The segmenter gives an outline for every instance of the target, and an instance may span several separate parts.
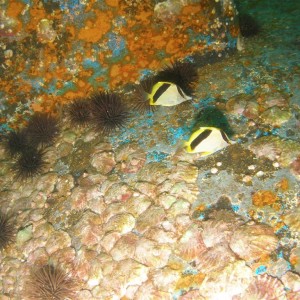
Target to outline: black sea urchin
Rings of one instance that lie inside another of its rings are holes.
[[[34,177],[42,172],[44,167],[46,163],[44,159],[44,151],[42,150],[38,150],[34,148],[28,148],[27,150],[22,153],[20,157],[17,159],[13,168],[16,174],[16,177],[20,179],[25,179]]]
[[[122,102],[120,96],[115,93],[100,91],[91,96],[91,105],[92,121],[99,130],[104,133],[109,133],[117,128],[123,127],[127,121],[129,117],[129,113],[127,108]]]
[[[0,212],[0,251],[5,248],[12,242],[14,234],[14,226],[12,222],[10,220],[9,216]]]
[[[40,145],[43,147],[48,145],[52,143],[54,139],[57,135],[59,131],[57,119],[50,115],[45,113],[35,113],[37,114],[33,115],[27,126],[27,132],[29,139],[30,142],[32,146],[36,146]]]
[[[75,299],[75,290],[76,286],[74,281],[62,268],[47,264],[31,272],[30,278],[26,286],[26,294],[29,300],[65,300],[69,299],[71,300]]]
[[[28,147],[28,135],[26,130],[24,129],[16,131],[10,131],[5,140],[5,147],[6,151],[9,155],[13,157],[22,152]]]
[[[170,82],[175,84],[180,87],[187,96],[193,96],[194,92],[194,88],[198,80],[198,74],[196,66],[194,64],[187,62],[175,61],[175,62],[161,70],[154,78],[155,83],[160,81],[165,82]]]
[[[79,98],[78,98],[68,105],[66,110],[68,118],[73,125],[85,126],[91,119],[91,114],[90,105],[89,101]]]
[[[135,90],[133,94],[133,101],[132,106],[135,111],[135,109],[141,112],[149,112],[153,111],[158,108],[154,105],[150,105],[149,93],[150,94],[151,94],[154,83],[154,79],[150,77],[143,79],[135,88]]]

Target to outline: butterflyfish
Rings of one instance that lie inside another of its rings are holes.
[[[187,95],[186,95],[180,87],[180,86],[170,82],[164,82],[160,81],[155,84],[152,89],[151,94],[149,94],[149,97],[150,105],[172,106],[174,106],[180,104],[185,101],[190,100],[193,98]]]
[[[192,134],[187,142],[185,142],[185,148],[186,152],[191,153],[198,153],[202,156],[210,155],[226,147],[231,144],[236,143],[233,141],[231,141],[223,130],[218,128],[212,127],[201,127]]]

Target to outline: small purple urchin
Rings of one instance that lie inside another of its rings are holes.
[[[91,96],[91,105],[92,121],[98,130],[99,129],[102,133],[109,133],[113,131],[118,128],[122,128],[128,120],[129,114],[127,107],[123,103],[121,98],[118,94],[104,91],[100,91]]]
[[[59,131],[57,119],[50,115],[46,113],[35,113],[37,114],[33,115],[27,126],[27,132],[30,144],[35,147],[40,146],[44,147],[49,145],[53,142],[55,137],[58,135]]]
[[[76,291],[75,293],[76,286],[75,281],[62,268],[47,264],[32,271],[28,282],[26,286],[26,294],[29,300],[35,300],[68,300],[66,299],[74,300],[76,296]]]
[[[11,223],[10,218],[8,215],[4,214],[0,211],[0,251],[4,249],[13,241],[14,231],[14,226],[12,222]]]
[[[28,146],[28,135],[26,129],[21,129],[23,130],[13,131],[9,132],[6,138],[4,143],[6,152],[12,157],[13,157],[23,152]]]
[[[13,167],[13,169],[16,175],[17,179],[25,179],[34,177],[37,175],[41,174],[46,164],[46,160],[45,162],[44,157],[45,152],[42,149],[38,150],[34,148],[28,148],[22,152],[21,156],[17,158]]]
[[[68,118],[72,124],[80,126],[86,126],[88,122],[92,121],[91,120],[91,116],[90,101],[80,98],[78,98],[74,100],[68,105],[66,110]]]

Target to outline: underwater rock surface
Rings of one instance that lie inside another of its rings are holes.
[[[31,274],[48,266],[50,271],[59,269],[63,279],[57,286],[52,282],[60,277],[52,276],[49,285],[61,288],[71,287],[72,299],[252,299],[299,299],[300,254],[299,225],[300,89],[299,54],[294,22],[298,20],[299,12],[291,1],[275,1],[273,9],[278,9],[275,21],[265,1],[245,2],[250,12],[259,17],[263,30],[258,36],[244,41],[244,50],[217,63],[199,68],[200,81],[196,87],[193,99],[188,105],[172,107],[160,107],[155,111],[142,114],[133,110],[128,123],[107,135],[88,125],[82,127],[73,125],[64,113],[60,114],[59,125],[60,131],[51,145],[45,148],[45,165],[40,174],[23,180],[17,179],[13,171],[16,161],[7,153],[7,143],[0,143],[0,203],[1,211],[0,228],[0,299],[32,299],[32,280]],[[41,2],[27,5],[20,1],[2,2],[5,14],[0,16],[5,24],[1,40],[5,60],[13,61],[14,51],[32,37],[22,35],[28,28],[37,40],[23,54],[18,52],[17,64],[8,66],[1,96],[5,101],[0,110],[9,113],[1,119],[4,129],[28,117],[32,110],[51,110],[60,97],[68,99],[86,94],[90,87],[116,87],[126,81],[139,79],[139,74],[127,70],[131,58],[122,57],[121,62],[113,62],[113,56],[118,54],[103,46],[102,39],[107,43],[112,37],[107,33],[113,28],[115,34],[128,30],[119,18],[95,18],[103,11],[110,10],[112,14],[124,9],[137,30],[149,25],[151,18],[158,18],[167,27],[181,17],[194,29],[215,24],[218,15],[228,14],[231,1],[201,1],[204,17],[199,23],[191,11],[198,1],[163,1],[152,5],[139,1],[108,1],[82,2],[75,5],[72,1],[56,2]],[[221,126],[236,143],[205,158],[185,152],[182,145],[197,126],[217,126]],[[167,57],[157,58],[153,66],[142,56],[140,70],[154,69],[168,58],[188,55],[189,49],[200,48],[197,37],[188,38],[192,44],[183,44]],[[101,77],[92,63],[102,58],[105,72],[102,79],[110,82],[102,85],[96,78]],[[207,50],[224,46],[221,41],[230,42],[223,36],[220,43],[205,43]],[[42,58],[55,56],[59,48],[61,60],[51,62]],[[49,96],[50,84],[55,79],[57,94]],[[30,72],[32,81],[26,81],[21,72]],[[217,40],[223,29],[216,26],[214,36]],[[98,21],[108,35],[97,32]],[[96,57],[101,45],[106,57]],[[36,81],[42,69],[46,81]],[[8,105],[7,101],[9,93],[17,97]],[[133,47],[145,44],[131,41],[133,50],[143,51]],[[114,64],[119,65],[116,72],[107,69]],[[224,8],[211,14],[215,5]],[[12,53],[3,47],[15,45]],[[62,32],[66,33],[64,40],[57,39]],[[212,117],[217,108],[217,121]]]
[[[109,0],[93,1],[42,1],[26,2],[19,0],[1,1],[0,61],[2,104],[1,110],[5,112],[2,116],[1,123],[4,130],[7,123],[16,126],[21,120],[25,121],[32,111],[58,111],[64,103],[74,98],[85,97],[90,93],[99,89],[115,89],[137,81],[143,76],[160,68],[177,59],[212,53],[214,58],[234,47],[238,31],[235,19],[236,11],[233,1],[166,1],[158,3],[152,0],[142,1]]]

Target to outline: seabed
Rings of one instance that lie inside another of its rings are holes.
[[[300,6],[297,1],[252,1],[239,2],[238,9],[251,15],[260,25],[260,33],[250,38],[239,38],[239,51],[235,51],[237,38],[233,22],[225,49],[212,49],[220,52],[218,58],[207,64],[200,59],[199,78],[192,101],[186,105],[159,107],[155,111],[143,113],[133,109],[125,126],[107,135],[90,126],[74,127],[65,115],[63,106],[78,97],[85,97],[97,89],[115,89],[124,93],[128,102],[131,96],[130,87],[141,78],[161,67],[159,57],[177,59],[176,39],[162,51],[154,50],[152,64],[146,58],[133,56],[130,51],[138,51],[135,45],[119,38],[115,29],[120,27],[123,35],[131,35],[123,18],[116,19],[113,28],[105,33],[89,30],[94,21],[92,5],[98,9],[97,21],[103,30],[112,16],[100,12],[115,8],[127,1],[63,1],[42,1],[35,3],[24,1],[0,2],[6,13],[0,14],[0,21],[11,29],[0,28],[0,55],[3,80],[0,93],[1,129],[0,160],[0,210],[3,215],[8,215],[14,231],[12,239],[0,252],[0,299],[124,299],[243,299],[300,299],[300,183],[300,29],[299,24]],[[26,180],[18,180],[13,171],[15,160],[7,155],[4,140],[9,131],[26,125],[33,112],[53,112],[59,119],[60,133],[53,144],[46,149],[46,165],[41,174]],[[217,123],[230,131],[230,138],[236,142],[222,150],[206,157],[185,152],[182,146],[199,123],[202,127]],[[62,293],[50,296],[51,288],[43,294],[34,274],[44,266],[59,269],[67,279],[61,285]],[[20,20],[28,26],[29,34],[39,24],[35,34],[20,37],[12,35],[22,27]],[[76,27],[69,24],[78,20],[85,24],[77,33],[78,41],[72,40]],[[52,57],[51,51],[58,51],[57,61],[46,62],[39,58]],[[192,34],[182,47],[193,48]],[[96,43],[101,38],[106,39],[107,47]],[[163,22],[172,22],[173,10]],[[214,43],[205,36],[207,49]],[[138,68],[137,72],[130,64],[133,58]],[[187,21],[192,10],[185,9]],[[214,120],[219,113],[226,118]],[[220,1],[224,7],[231,1]],[[188,1],[192,7],[198,1]],[[143,23],[148,16],[141,14]],[[146,32],[145,40],[152,34]],[[134,7],[142,5],[138,0]],[[22,50],[26,56],[22,61]],[[187,54],[192,63],[194,58]]]

